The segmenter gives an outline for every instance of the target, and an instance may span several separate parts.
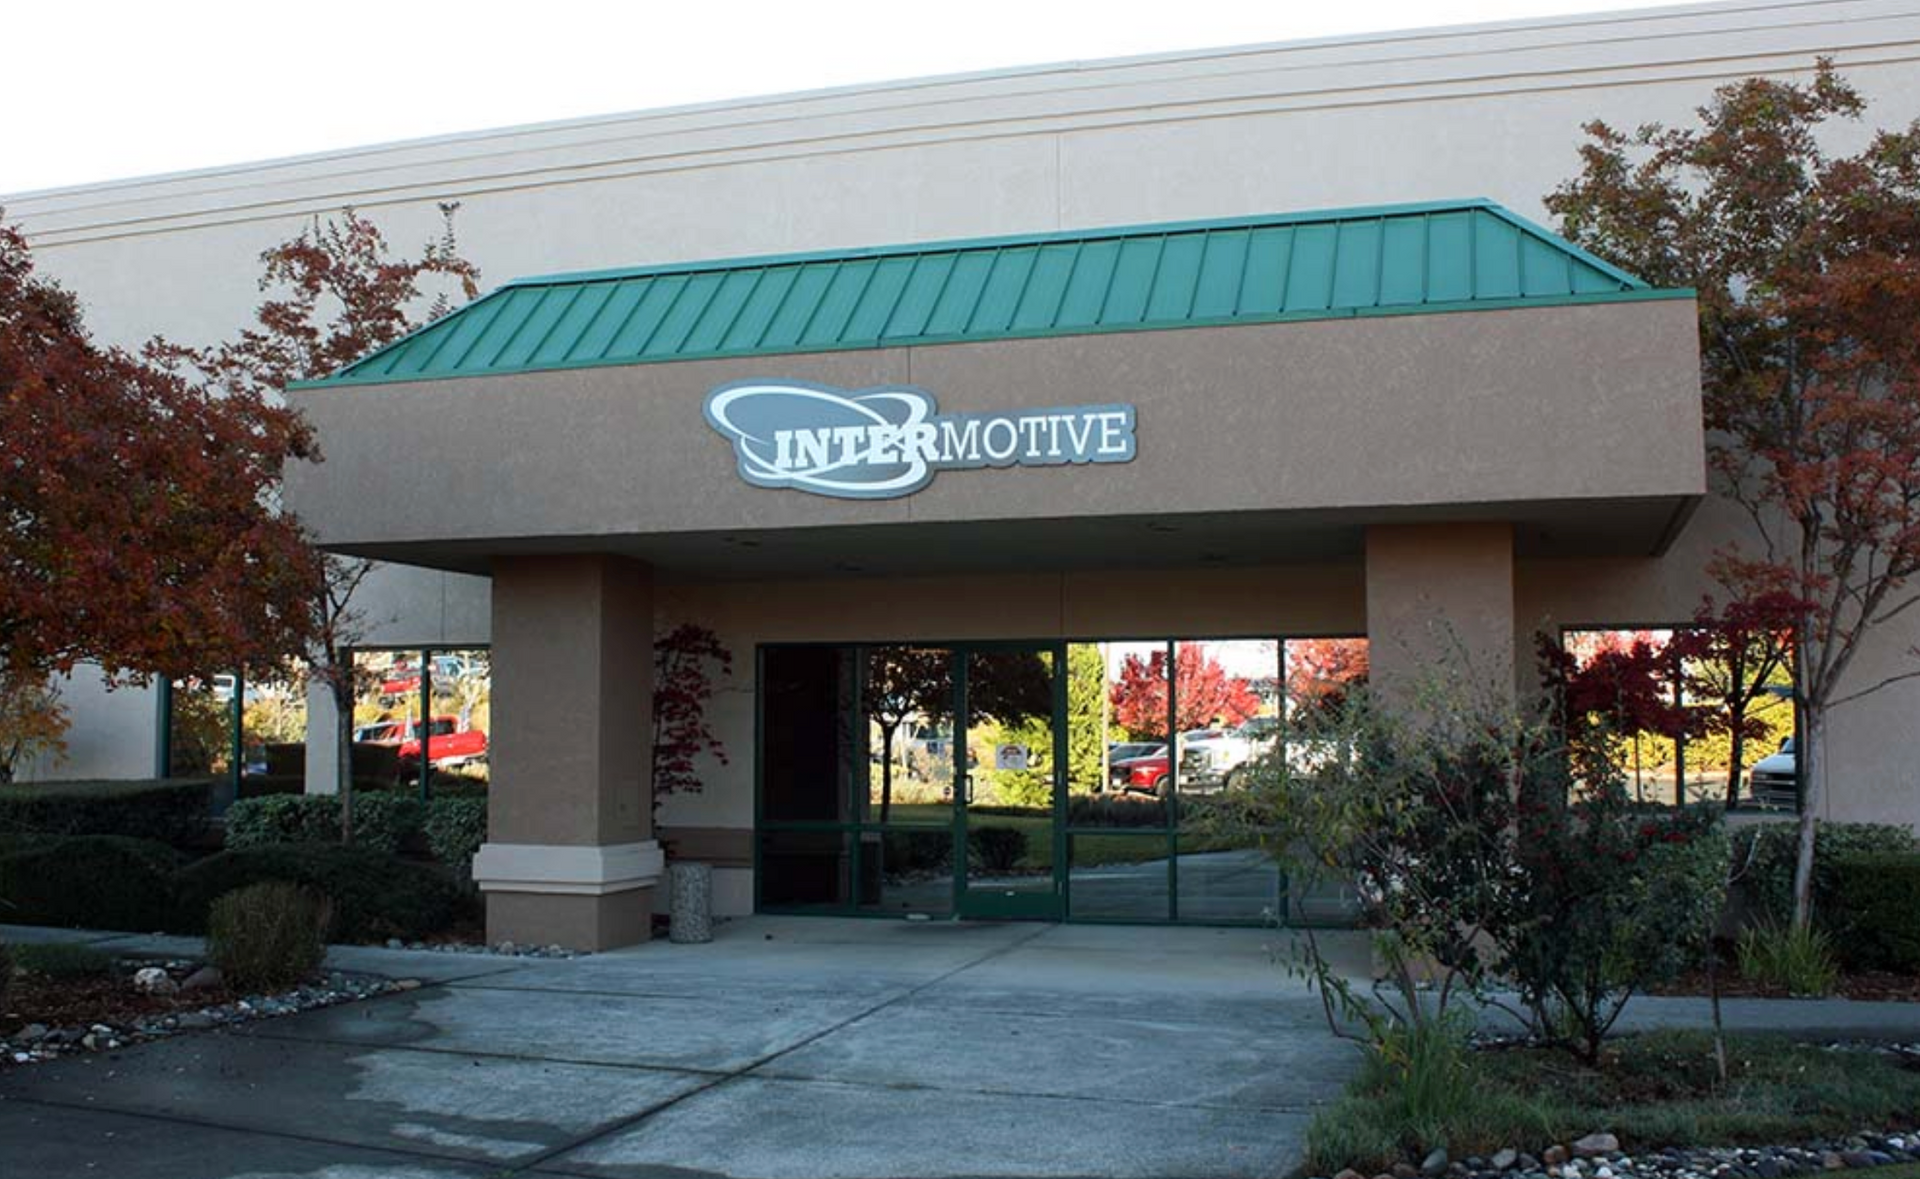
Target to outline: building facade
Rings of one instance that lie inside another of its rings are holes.
[[[717,864],[720,907],[1137,920],[1249,920],[1290,899],[1271,871],[1190,821],[1231,791],[1231,770],[1286,720],[1282,688],[1362,638],[1375,682],[1409,684],[1438,662],[1508,685],[1524,682],[1534,632],[1676,626],[1699,604],[1706,558],[1744,525],[1706,486],[1691,295],[1651,289],[1542,230],[1541,198],[1574,171],[1581,123],[1685,122],[1716,85],[1753,74],[1803,78],[1828,55],[1872,102],[1867,124],[1834,129],[1835,151],[1920,114],[1920,10],[1889,2],[1712,5],[1029,69],[572,122],[10,198],[43,266],[78,292],[103,339],[219,340],[249,317],[258,252],[351,204],[403,245],[456,199],[462,244],[494,289],[444,321],[292,397],[318,427],[328,461],[291,477],[288,497],[329,546],[385,562],[369,601],[369,647],[490,650],[491,838],[476,865],[496,934],[604,946],[643,937],[664,851]],[[727,758],[701,760],[701,792],[650,797],[654,644],[687,622],[711,631],[735,659],[708,708]],[[1913,822],[1920,814],[1909,732],[1917,690],[1903,683],[1848,707],[1831,722],[1828,817]],[[68,688],[79,722],[66,777],[152,773],[158,705],[138,690],[99,694],[82,679]],[[1854,674],[1878,679],[1920,636],[1889,632]],[[328,758],[317,708],[309,764]]]

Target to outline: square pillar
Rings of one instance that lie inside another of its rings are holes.
[[[1367,621],[1371,684],[1388,699],[1409,700],[1430,682],[1490,691],[1511,699],[1516,681],[1512,527],[1506,523],[1456,524],[1370,526],[1366,536]]]
[[[494,562],[492,596],[493,731],[490,735],[489,840],[474,858],[474,879],[486,896],[488,939],[596,950],[648,940],[654,893],[664,860],[652,833],[653,586],[650,567],[625,558],[597,555],[504,558]]]

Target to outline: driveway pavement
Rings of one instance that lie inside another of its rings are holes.
[[[336,964],[429,979],[419,991],[252,1025],[244,1031],[179,1037],[104,1056],[81,1057],[0,1073],[0,1173],[39,1177],[96,1174],[204,1179],[287,1175],[344,1179],[515,1174],[594,1177],[924,1179],[997,1176],[1225,1177],[1282,1175],[1297,1165],[1311,1108],[1336,1094],[1356,1059],[1321,1026],[1318,1003],[1276,966],[1269,948],[1285,934],[1244,930],[756,918],[727,924],[710,946],[655,945],[565,962],[348,950]]]

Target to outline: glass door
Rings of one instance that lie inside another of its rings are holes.
[[[1060,918],[1064,910],[1059,868],[1062,862],[1065,752],[1063,656],[1060,644],[997,644],[964,648],[960,672],[964,717],[955,741],[956,807],[964,857],[956,857],[960,880],[959,909],[963,917]]]

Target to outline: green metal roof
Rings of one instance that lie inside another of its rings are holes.
[[[517,279],[323,379],[295,387],[350,385],[640,363],[1187,327],[1528,306],[1686,295],[1657,290],[1489,200],[1464,200],[717,261]]]

